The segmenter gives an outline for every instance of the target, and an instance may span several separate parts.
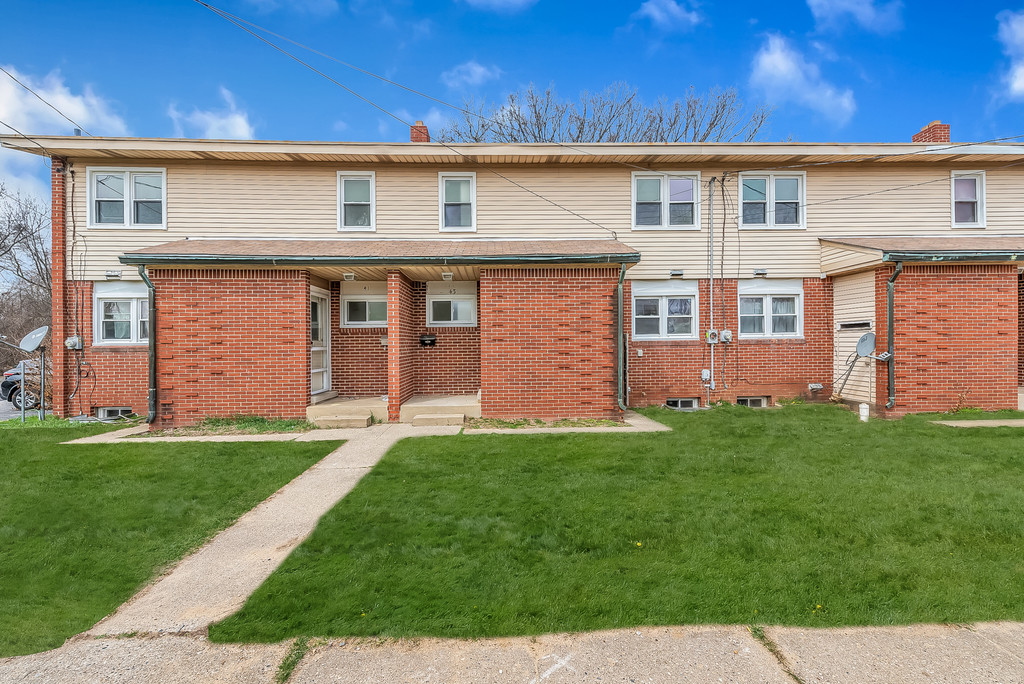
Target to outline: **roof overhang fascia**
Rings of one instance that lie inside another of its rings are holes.
[[[522,255],[476,255],[439,257],[435,256],[421,257],[408,256],[400,257],[376,256],[294,256],[246,255],[128,253],[120,256],[119,260],[122,264],[155,266],[164,265],[220,265],[309,266],[390,266],[501,265],[546,264],[637,264],[641,255],[637,252],[625,253]]]
[[[883,251],[882,261],[887,262],[1004,262],[1024,261],[1024,251],[1005,250],[1001,251],[951,251]]]

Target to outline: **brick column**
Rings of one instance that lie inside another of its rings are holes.
[[[51,333],[49,345],[51,350],[53,414],[65,418],[68,414],[65,375],[66,354],[63,344],[66,333],[65,319],[66,243],[66,196],[65,177],[66,169],[63,160],[53,156],[51,170],[51,228],[52,238],[51,261]]]
[[[410,279],[399,271],[388,271],[388,409],[389,421],[394,422],[400,420],[400,408],[402,403],[414,394],[416,382],[415,354],[417,329],[415,325],[413,307],[413,288]]]

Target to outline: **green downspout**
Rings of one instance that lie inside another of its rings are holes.
[[[624,400],[625,388],[625,351],[623,337],[624,319],[624,302],[623,287],[624,277],[626,270],[626,263],[620,264],[620,274],[617,287],[617,373],[618,389],[617,398],[619,408],[624,411],[628,410]]]
[[[149,384],[148,393],[148,414],[145,422],[150,425],[155,421],[157,412],[156,362],[156,316],[155,287],[147,274],[145,265],[138,265],[138,272],[148,288],[149,331],[148,338],[148,380]]]
[[[903,261],[898,261],[894,272],[887,282],[887,345],[888,357],[887,361],[888,397],[886,408],[891,410],[895,405],[896,401],[895,392],[895,368],[894,345],[894,304],[895,282],[903,270]]]

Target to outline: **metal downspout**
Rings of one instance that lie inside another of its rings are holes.
[[[903,261],[898,261],[894,272],[887,282],[887,345],[888,357],[887,362],[888,398],[885,409],[892,409],[896,404],[895,389],[895,367],[894,344],[894,304],[895,282],[903,270]]]
[[[138,265],[138,272],[147,286],[149,292],[148,299],[149,318],[148,351],[148,414],[145,422],[150,425],[155,421],[157,410],[156,363],[156,318],[155,287],[147,274],[145,265]]]
[[[618,384],[617,399],[619,408],[624,411],[628,410],[624,400],[625,386],[624,369],[625,365],[624,330],[624,303],[623,284],[627,265],[623,262],[620,266],[620,274],[617,287],[617,380]]]

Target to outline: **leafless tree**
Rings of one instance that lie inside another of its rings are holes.
[[[0,182],[0,334],[8,336],[6,341],[16,344],[24,334],[38,327],[50,324],[51,313],[50,234],[50,220],[48,207],[36,199],[21,194],[9,192]],[[0,345],[0,365],[4,371],[25,357],[13,350]]]
[[[740,100],[735,89],[715,89],[699,94],[692,86],[683,98],[670,101],[663,97],[650,106],[640,100],[636,89],[619,82],[598,93],[582,92],[578,101],[562,100],[551,87],[539,92],[532,83],[527,89],[510,93],[505,102],[499,105],[468,100],[463,112],[434,135],[435,139],[444,142],[479,142],[512,143],[555,142],[570,143],[599,142],[690,142],[754,140],[771,117],[772,109],[763,104],[747,109]]]

